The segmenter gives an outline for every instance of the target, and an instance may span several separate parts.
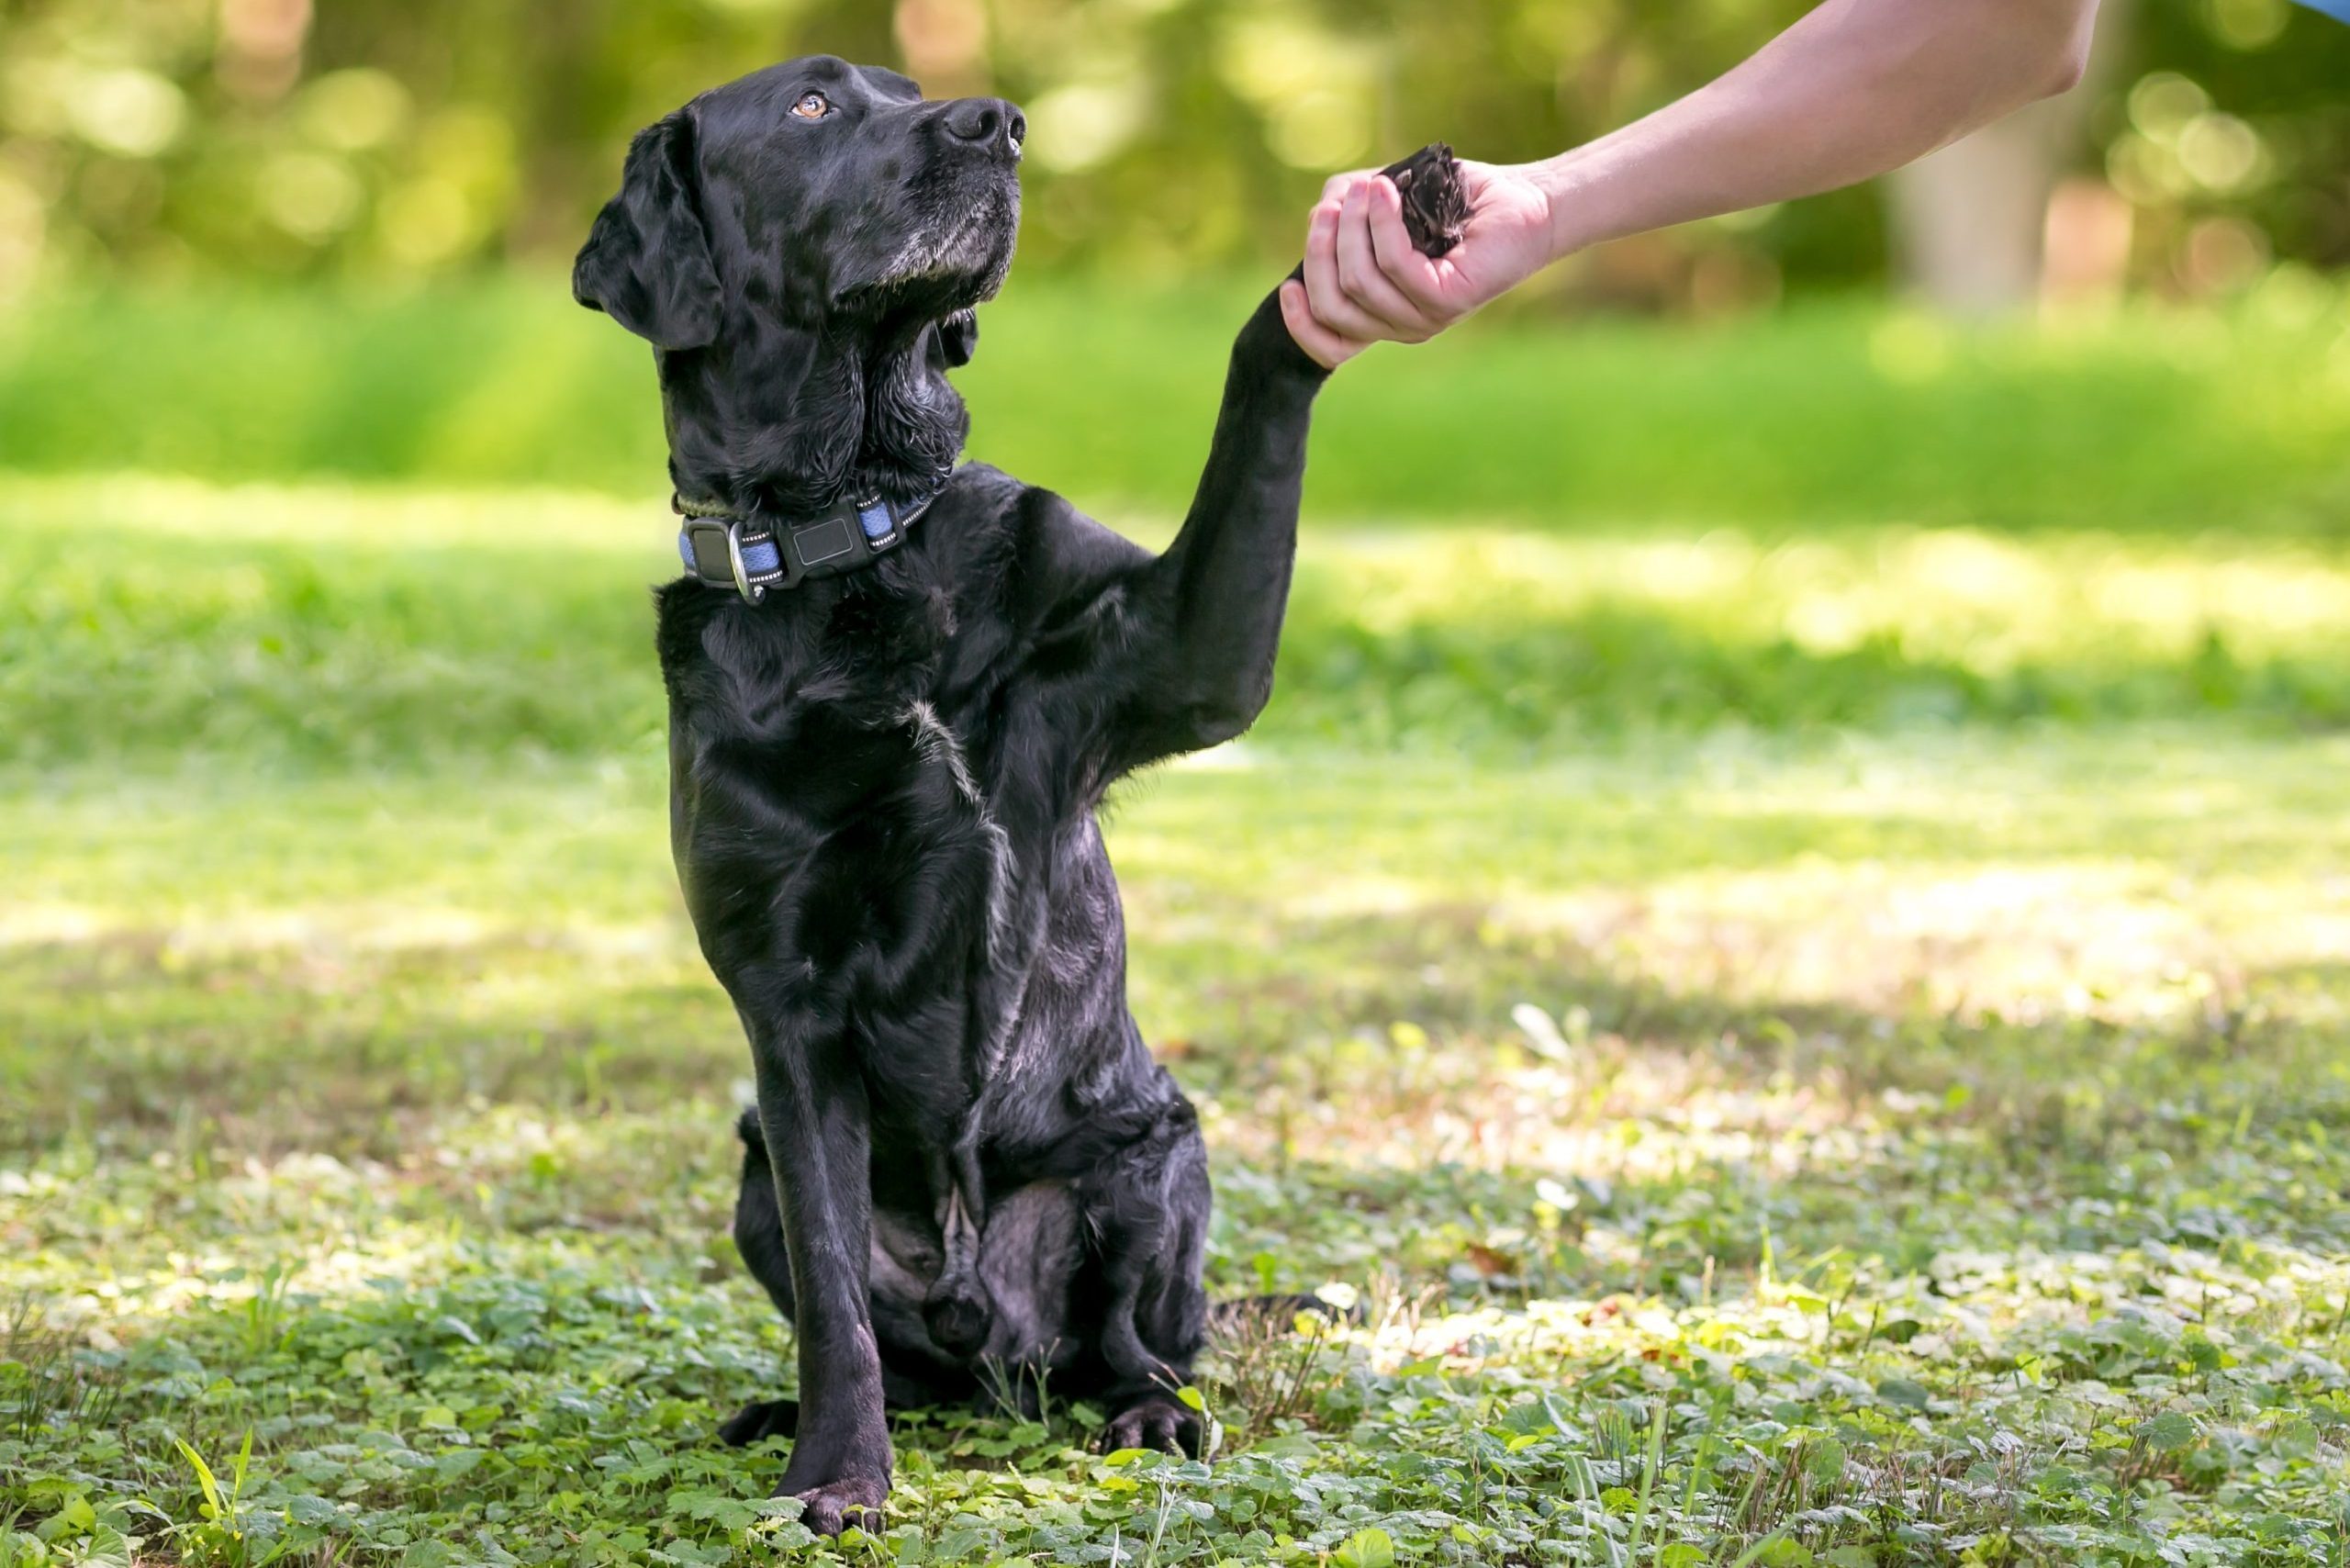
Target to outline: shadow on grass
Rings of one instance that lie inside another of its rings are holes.
[[[2350,988],[2341,965],[2297,962],[2182,992],[2177,1007],[2121,1016],[2032,1000],[1948,1006],[1927,983],[1953,950],[1931,937],[1861,949],[1871,918],[1855,915],[1853,947],[1878,970],[1847,998],[1777,994],[1766,934],[1738,926],[1660,956],[1560,930],[1516,928],[1479,907],[1416,903],[1382,914],[1267,916],[1229,931],[1158,930],[1136,961],[1152,978],[1136,1008],[1160,1054],[1205,1106],[1216,1147],[1252,1164],[1445,1162],[1488,1169],[1626,1167],[1606,1130],[1639,1120],[1696,1140],[1734,1137],[1783,1164],[1814,1137],[1883,1128],[1919,1113],[2097,1152],[2119,1138],[2202,1137],[2216,1119],[2284,1109],[2329,1124],[2343,1114],[2343,1073],[2322,1037]],[[457,1108],[569,1118],[655,1114],[686,1098],[726,1099],[748,1069],[733,1011],[688,955],[659,950],[627,958],[559,938],[491,937],[472,945],[391,949],[270,947],[186,954],[151,936],[118,935],[0,949],[0,991],[16,998],[0,1052],[0,1148],[32,1154],[71,1143],[128,1155],[157,1147],[265,1157],[300,1150],[397,1161],[420,1127]],[[2186,1118],[2177,1107],[2198,1098],[2216,1107]]]

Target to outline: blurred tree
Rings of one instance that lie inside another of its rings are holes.
[[[1700,0],[1670,8],[1606,0],[0,0],[0,286],[190,274],[408,277],[489,262],[564,258],[613,182],[628,133],[703,86],[788,54],[821,49],[903,65],[941,91],[1000,90],[1027,106],[1033,124],[1027,253],[1035,263],[1170,270],[1288,255],[1323,174],[1443,138],[1487,158],[1536,157],[1621,122],[1723,70],[1805,8],[1800,0]],[[2122,219],[2132,280],[2180,293],[2231,288],[2280,259],[2327,266],[2350,260],[2350,30],[2279,0],[2146,0],[2110,72],[2032,178],[2070,171],[2066,208],[2109,242]],[[1849,193],[1621,245],[1561,272],[1550,289],[1637,307],[1733,308],[1793,289],[1842,286],[1884,272],[1883,218],[1874,195]]]
[[[1947,311],[1967,314],[1991,313],[2028,303],[2042,291],[2051,204],[2068,168],[2076,162],[2087,115],[2127,54],[2132,0],[2100,0],[2092,55],[2083,83],[2073,92],[2032,105],[1895,173],[1886,181],[1897,261],[1905,284]]]

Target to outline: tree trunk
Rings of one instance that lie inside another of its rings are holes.
[[[2076,153],[2088,110],[2120,46],[2124,0],[2105,0],[2086,81],[2067,95],[2031,105],[1888,176],[1888,211],[1897,274],[1904,286],[1939,308],[1964,315],[1992,314],[2029,305],[2041,293],[2043,241],[2050,197]]]

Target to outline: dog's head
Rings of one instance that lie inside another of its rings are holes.
[[[627,156],[621,192],[602,209],[574,267],[574,297],[668,352],[706,348],[733,322],[753,334],[767,325],[864,337],[934,328],[936,350],[950,365],[967,362],[978,330],[969,308],[1000,288],[1011,262],[1020,213],[1017,165],[1026,125],[1014,106],[992,97],[924,101],[914,83],[894,73],[818,55],[774,66],[706,93],[636,136]]]

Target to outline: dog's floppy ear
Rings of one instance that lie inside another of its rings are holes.
[[[578,304],[607,312],[622,326],[666,351],[705,347],[718,334],[721,292],[691,181],[693,127],[682,110],[638,133],[627,152],[621,192],[604,206],[574,264],[573,291]]]
[[[951,313],[937,323],[939,342],[948,367],[960,367],[968,364],[974,353],[979,336],[979,327],[974,310],[967,308]]]

